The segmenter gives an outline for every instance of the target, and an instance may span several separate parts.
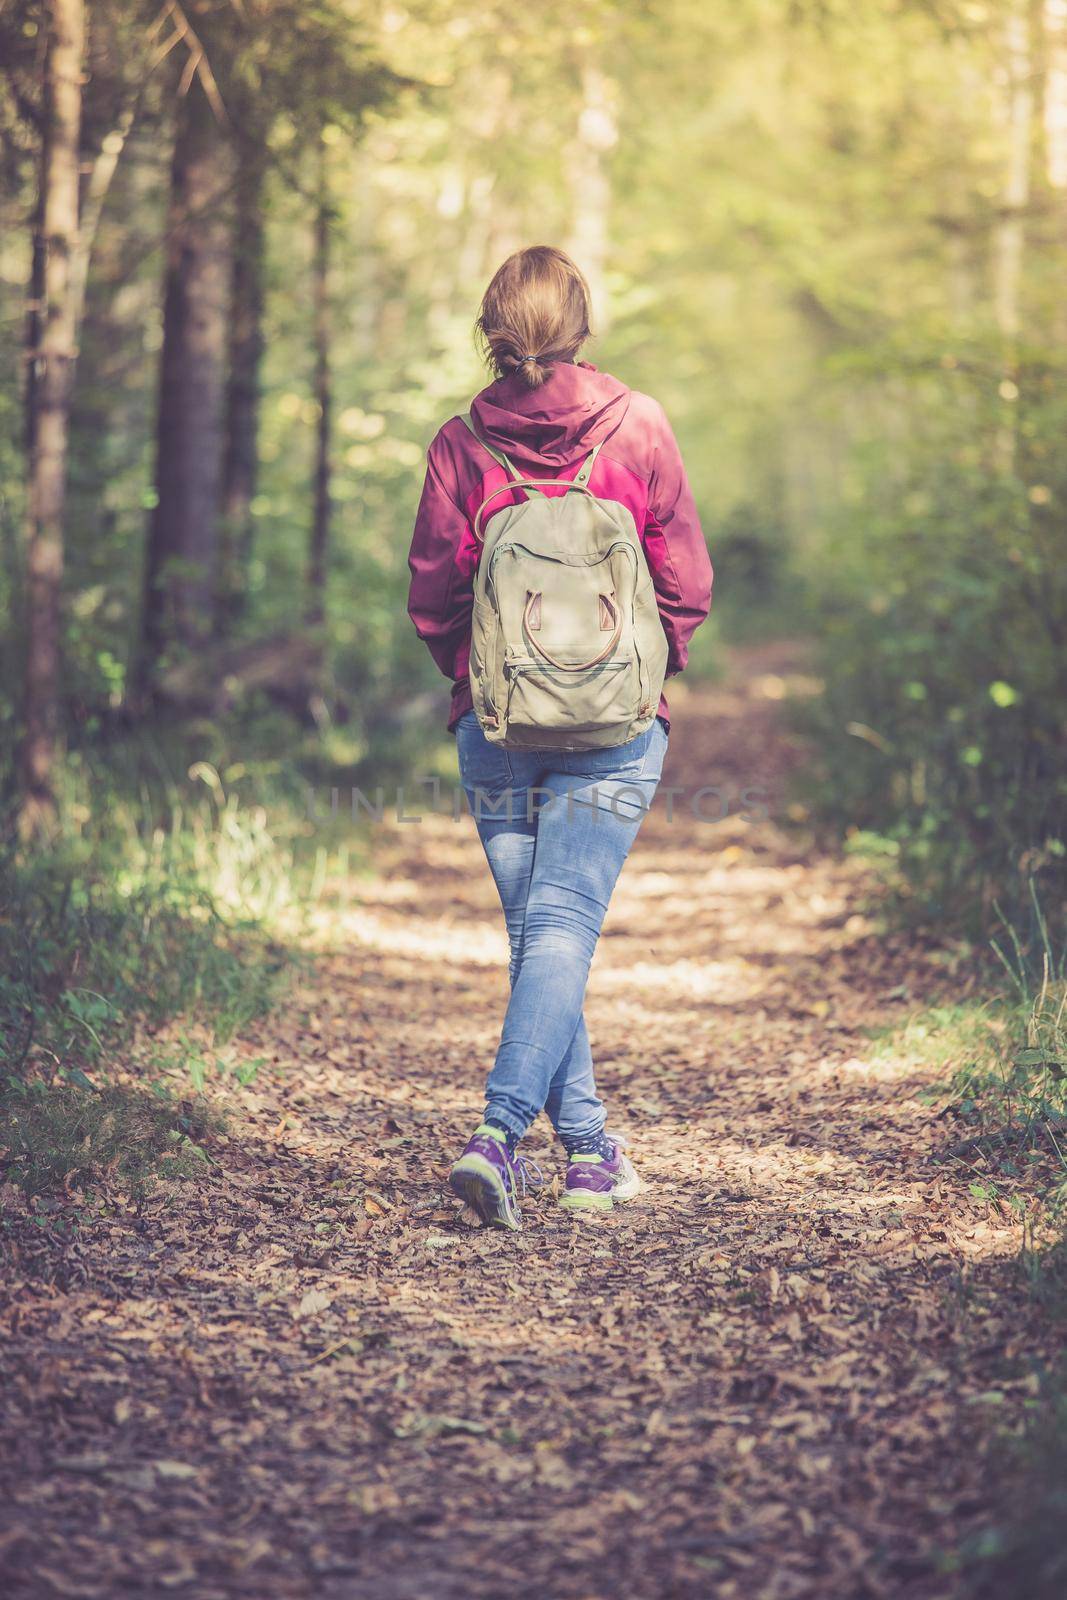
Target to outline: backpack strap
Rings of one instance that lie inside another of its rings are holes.
[[[584,484],[574,481],[552,479],[540,480],[517,479],[513,482],[499,487],[488,495],[476,513],[473,524],[473,531],[478,544],[484,543],[484,514],[487,506],[500,495],[515,489],[520,489],[524,491],[535,490],[540,492],[549,486],[566,492],[590,493]]]
[[[480,436],[469,413],[462,413],[459,417],[485,451],[505,470],[513,481],[518,482],[522,476],[506,455],[491,446]]]
[[[589,478],[594,467],[604,441],[600,441],[593,448],[573,480],[574,484],[584,488],[588,483]]]

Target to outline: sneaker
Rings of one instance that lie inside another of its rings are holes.
[[[621,1141],[613,1138],[611,1158],[593,1154],[574,1153],[570,1157],[564,1191],[559,1202],[562,1207],[573,1210],[612,1211],[615,1201],[623,1202],[633,1198],[642,1186],[639,1176],[623,1150]]]
[[[484,1123],[478,1127],[449,1173],[448,1184],[479,1217],[486,1226],[517,1230],[521,1229],[521,1214],[518,1202],[518,1182],[522,1180],[525,1193],[525,1173],[523,1163],[509,1153],[503,1131]]]

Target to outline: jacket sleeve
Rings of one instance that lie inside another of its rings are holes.
[[[666,416],[661,411],[654,446],[644,541],[668,646],[667,676],[681,672],[687,663],[689,642],[696,629],[706,618],[710,610],[713,576],[712,566],[678,446]]]
[[[466,515],[458,503],[460,490],[453,458],[438,435],[428,452],[427,469],[408,559],[411,576],[407,610],[421,639],[425,641],[437,666],[448,678],[456,677],[457,655],[469,635],[473,602],[470,564],[461,562],[461,551],[474,541]]]

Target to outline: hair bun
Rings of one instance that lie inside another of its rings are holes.
[[[528,354],[522,357],[515,371],[519,374],[528,387],[533,388],[540,387],[551,374],[551,366],[542,363],[542,357]]]

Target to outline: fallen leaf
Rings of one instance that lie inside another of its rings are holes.
[[[159,1478],[166,1480],[186,1480],[194,1478],[198,1475],[198,1468],[188,1463],[169,1459],[159,1459],[152,1463],[154,1469]]]
[[[295,1315],[299,1318],[304,1319],[313,1317],[326,1310],[332,1303],[332,1296],[322,1289],[311,1289],[304,1294],[296,1309]]]

